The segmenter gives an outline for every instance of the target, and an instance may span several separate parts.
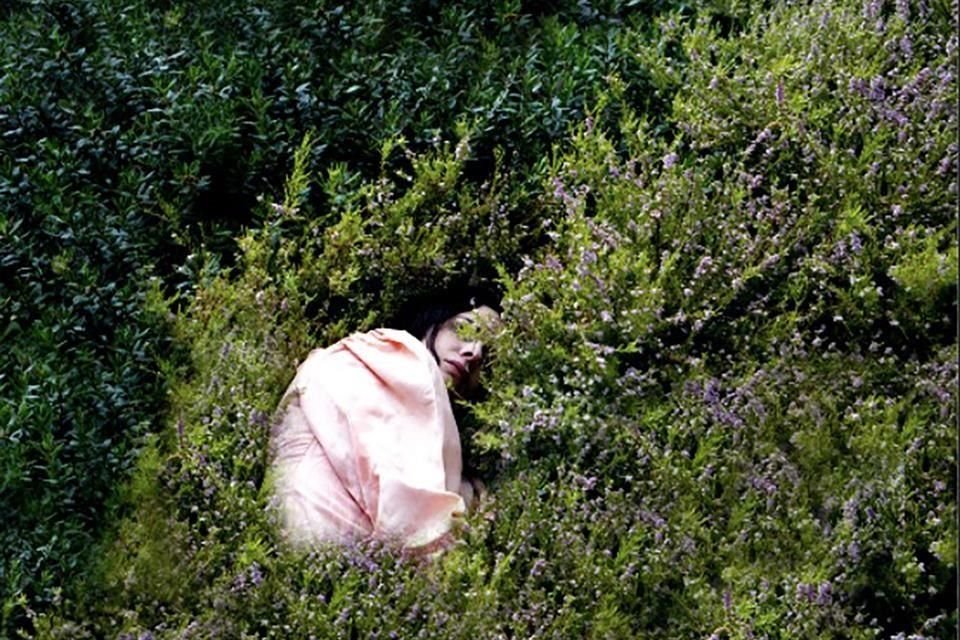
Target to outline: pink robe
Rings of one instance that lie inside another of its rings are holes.
[[[405,548],[429,550],[446,544],[454,520],[464,514],[465,506],[461,495],[461,446],[442,373],[426,347],[409,333],[385,328],[362,334],[354,334],[325,349],[313,350],[301,365],[284,398],[283,413],[272,432],[274,487],[285,533],[295,543],[347,542],[370,538],[398,543]]]

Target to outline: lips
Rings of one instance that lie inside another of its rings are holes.
[[[462,364],[456,361],[447,359],[445,361],[453,371],[457,379],[462,379],[467,375],[467,371],[466,367]]]

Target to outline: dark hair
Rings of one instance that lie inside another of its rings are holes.
[[[480,306],[487,306],[499,312],[501,311],[498,292],[492,287],[482,287],[470,286],[418,296],[408,301],[401,309],[390,326],[407,331],[419,339],[427,338],[427,347],[433,352],[433,337],[430,332],[435,333],[437,327],[451,317]]]

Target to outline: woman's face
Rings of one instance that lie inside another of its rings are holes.
[[[448,319],[438,327],[433,342],[433,350],[448,386],[462,392],[468,391],[478,386],[481,366],[484,354],[484,346],[480,339],[480,335],[497,328],[501,322],[499,314],[488,306],[481,306],[472,310],[458,314]]]

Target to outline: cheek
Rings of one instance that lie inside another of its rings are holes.
[[[441,329],[437,334],[434,343],[434,351],[438,359],[442,360],[451,356],[455,351],[455,344],[456,338],[449,329]]]

